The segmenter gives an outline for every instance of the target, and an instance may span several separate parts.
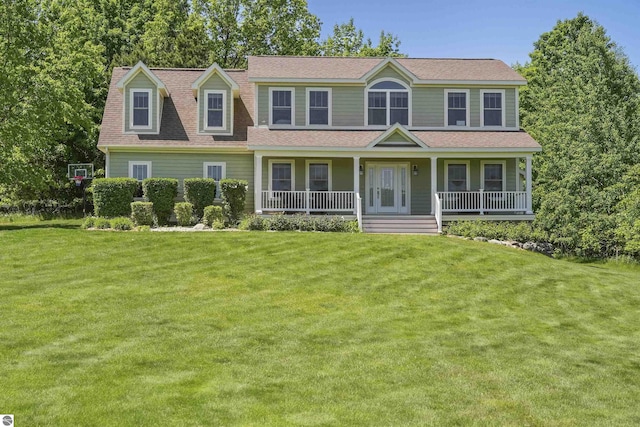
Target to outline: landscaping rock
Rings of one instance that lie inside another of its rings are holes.
[[[194,230],[203,230],[205,229],[205,225],[203,224],[198,224],[193,227]]]
[[[476,237],[472,240],[476,241],[487,242],[488,240],[487,238],[483,237]]]

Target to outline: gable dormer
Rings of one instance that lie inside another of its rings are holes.
[[[234,108],[234,98],[239,97],[239,86],[224,70],[215,63],[202,73],[202,74],[192,85],[193,94],[197,101],[198,116],[197,123],[197,127],[198,133],[216,135],[233,135]]]
[[[165,85],[141,60],[118,81],[116,87],[123,95],[123,133],[158,134],[160,130],[161,116],[164,100],[169,94]]]

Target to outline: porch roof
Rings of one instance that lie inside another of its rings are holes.
[[[262,149],[277,148],[288,148],[292,149],[305,148],[329,149],[333,148],[364,149],[386,132],[382,130],[276,130],[273,129],[249,127],[247,136],[249,148]],[[416,146],[411,148],[424,150],[433,149],[506,149],[525,149],[533,151],[540,151],[541,147],[530,135],[523,131],[409,131],[405,129],[404,133],[411,135],[424,143],[428,148],[423,148]],[[397,147],[401,150],[408,147]]]

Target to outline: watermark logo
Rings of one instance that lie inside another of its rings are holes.
[[[14,416],[9,414],[2,414],[1,416],[0,414],[0,418],[2,421],[2,426],[13,427],[14,425]]]

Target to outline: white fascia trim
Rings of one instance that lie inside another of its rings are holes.
[[[462,132],[467,131],[478,132],[501,131],[519,131],[520,129],[514,127],[496,128],[489,128],[471,127],[467,128],[457,127],[445,127],[441,126],[437,127],[413,126],[402,127],[410,131],[449,131],[453,130]],[[378,125],[372,126],[334,126],[329,130],[374,130],[385,131],[390,128],[388,126]],[[327,126],[315,125],[309,125],[305,126],[297,126],[295,130],[328,130]],[[287,125],[275,125],[267,126],[254,126],[257,128],[279,130],[277,129],[291,129],[291,126]]]
[[[431,148],[427,150],[416,148],[408,148],[400,149],[396,147],[391,147],[377,148],[373,150],[362,147],[330,147],[326,148],[318,147],[302,147],[280,146],[275,147],[255,146],[248,147],[256,155],[298,156],[302,155],[316,157],[347,157],[358,156],[363,158],[376,157],[405,157],[409,156],[417,158],[429,158],[434,156],[434,153],[438,153],[439,158],[449,157],[452,158],[513,158],[516,152],[522,156],[535,154],[530,148],[524,149],[512,149],[507,151],[503,148],[488,148],[484,149],[472,148],[452,150],[451,148]]]
[[[317,159],[306,159],[305,164],[305,189],[310,188],[309,178],[309,167],[311,163],[317,164],[318,163],[326,163],[328,166],[328,191],[332,191],[332,160],[326,159]]]
[[[484,188],[484,184],[485,166],[487,164],[500,164],[502,167],[502,192],[506,191],[506,160],[481,160],[481,176],[480,180],[481,188],[485,189]]]
[[[296,191],[295,182],[295,159],[288,158],[290,159],[268,159],[268,190],[272,192],[272,163],[287,163],[291,165],[291,191]]]
[[[386,125],[371,125],[374,126],[380,126],[383,128],[390,125],[390,113],[391,109],[390,102],[390,92],[401,92],[406,91],[408,95],[408,122],[407,127],[412,127],[412,92],[411,87],[401,80],[394,78],[380,78],[371,82],[365,87],[364,102],[364,126],[369,128],[368,117],[368,93],[373,92],[386,93]],[[382,81],[391,81],[400,84],[405,88],[404,90],[398,89],[371,89],[372,86]]]
[[[186,147],[173,147],[161,145],[124,145],[110,144],[97,147],[103,152],[107,152],[104,150],[109,150],[109,152],[142,152],[165,153],[225,153],[252,154],[246,147],[223,147],[207,145],[197,145]]]
[[[470,112],[471,108],[470,89],[444,89],[444,128],[449,130],[454,129],[466,129],[471,128],[470,123]],[[448,125],[448,93],[466,93],[466,122],[465,126],[460,126]]]
[[[306,94],[305,100],[306,104],[305,106],[306,122],[305,120],[306,126],[312,126],[316,127],[320,129],[325,129],[328,127],[332,126],[332,111],[333,107],[332,100],[332,88],[326,87],[306,87]],[[310,101],[309,94],[313,91],[323,92],[322,91],[328,92],[328,125],[309,125],[310,119]]]
[[[506,124],[506,100],[505,89],[480,89],[480,127],[485,129],[500,130],[504,129]],[[501,112],[501,116],[502,126],[484,126],[484,93],[501,93],[501,106],[502,104]]]
[[[466,167],[466,191],[470,191],[470,160],[444,160],[444,184],[445,192],[448,192],[448,164],[464,164]]]
[[[269,127],[273,126],[273,91],[291,91],[291,125],[274,125],[284,128],[290,128],[295,126],[295,117],[296,113],[295,104],[295,87],[269,87],[269,103],[268,107],[269,115]]]
[[[147,178],[151,178],[153,176],[152,173],[152,162],[150,161],[139,161],[133,160],[135,161],[129,161],[128,164],[128,177],[133,178],[133,166],[136,165],[146,165],[148,174],[147,173]]]
[[[191,86],[192,90],[194,91],[194,95],[197,95],[197,91],[199,90],[200,86],[208,80],[210,76],[216,73],[229,85],[234,94],[239,94],[239,85],[216,63],[214,63],[201,74]]]
[[[362,76],[361,80],[367,81],[368,80],[388,65],[395,69],[399,73],[404,75],[411,83],[418,81],[419,79],[405,67],[398,62],[392,57],[388,57],[379,63],[369,71]]]
[[[414,135],[403,126],[398,123],[396,123],[385,132],[368,144],[365,148],[372,148],[394,133],[398,132],[405,136],[415,143],[420,147],[424,149],[429,149],[429,147],[421,140]],[[384,146],[379,148],[385,148]]]
[[[128,81],[134,77],[140,72],[144,72],[147,77],[153,81],[157,88],[165,97],[169,96],[169,93],[165,85],[141,60],[136,65],[123,76],[116,84],[116,88],[122,92],[124,89]]]
[[[247,79],[252,83],[294,83],[327,85],[342,84],[366,85],[366,80],[362,79],[318,78],[254,78]],[[413,81],[413,85],[453,85],[476,86],[522,86],[527,85],[527,81],[491,80],[437,80],[427,79],[423,80],[417,79]]]
[[[126,131],[123,133],[142,133],[140,132],[135,132],[138,130],[145,130],[149,131],[153,129],[152,121],[152,117],[153,107],[154,103],[152,95],[152,89],[145,89],[129,88],[129,127],[130,131]],[[148,126],[134,126],[134,92],[147,93],[149,105],[148,106]],[[150,131],[152,134],[157,132]]]
[[[226,123],[227,115],[227,96],[226,91],[222,90],[204,90],[202,102],[198,102],[202,104],[202,116],[204,121],[203,125],[203,131],[227,131]],[[222,121],[223,125],[219,127],[215,126],[209,126],[208,121],[208,98],[209,94],[217,94],[222,95]]]

